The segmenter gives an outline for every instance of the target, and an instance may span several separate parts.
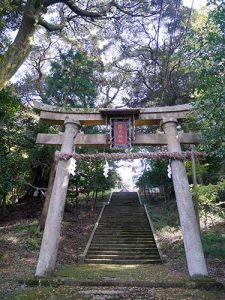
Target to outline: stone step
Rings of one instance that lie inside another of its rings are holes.
[[[103,232],[105,231],[98,232],[97,230],[96,235],[96,236],[101,237],[106,237],[104,238],[108,237],[109,239],[111,235],[111,237],[120,238],[130,238],[134,237],[141,238],[154,238],[153,234],[152,233],[142,234],[137,233],[139,232],[133,233],[135,232],[131,232],[124,234],[125,233],[120,234],[115,232]]]
[[[102,249],[108,249],[113,248],[111,249],[118,248],[129,248],[127,249],[133,248],[137,248],[138,245],[138,248],[145,248],[152,247],[156,247],[155,242],[151,242],[153,243],[125,243],[127,244],[121,243],[91,243],[91,246],[89,247],[98,247]]]
[[[156,248],[154,247],[155,248],[151,248],[141,249],[143,250],[138,249],[131,251],[130,249],[126,249],[112,250],[111,249],[107,250],[95,250],[89,249],[88,253],[91,255],[102,254],[102,255],[107,254],[111,255],[110,254],[114,255],[119,254],[124,254],[129,255],[134,253],[137,254],[150,254],[148,253],[154,254],[158,254],[158,252]]]
[[[114,222],[110,222],[106,220],[107,221],[102,221],[99,225],[100,227],[104,226],[108,227],[113,226],[117,227],[118,226],[129,226],[133,228],[133,229],[138,228],[147,228],[144,226],[148,226],[147,229],[149,226],[149,224],[147,220],[141,221],[139,222],[135,221],[131,221],[131,220],[128,222],[118,221],[118,218],[117,221]]]
[[[129,210],[126,208],[123,209],[121,206],[118,210],[114,208],[108,208],[108,210],[104,209],[105,215],[102,217],[108,217],[121,216],[128,217],[130,213],[133,216],[131,217],[140,216],[145,216],[145,210],[141,210],[137,208],[133,208]]]
[[[119,259],[85,259],[85,263],[92,264],[123,264],[127,265],[144,264],[156,264],[161,263],[161,260],[159,259],[121,259],[123,260]]]
[[[110,224],[106,224],[104,225],[102,224],[97,227],[100,229],[104,229],[109,230],[111,229],[113,231],[118,230],[122,231],[120,230],[127,231],[125,230],[131,231],[135,231],[133,232],[137,231],[138,227],[141,231],[144,228],[149,228],[149,225],[147,224],[143,226],[142,224],[140,227],[126,224],[116,224],[114,225]]]
[[[136,193],[113,193],[110,204],[106,206],[92,241],[85,259],[85,263],[116,264],[140,264],[159,263],[161,262],[159,254],[149,222],[144,209],[140,204]]]
[[[126,244],[135,243],[148,244],[153,242],[153,243],[155,242],[153,238],[151,239],[144,239],[132,238],[128,239],[120,238],[116,238],[112,237],[111,239],[107,239],[99,238],[94,237],[92,243],[105,244],[109,244],[107,243],[114,244],[119,243],[117,244],[126,243]]]
[[[128,260],[137,259],[159,259],[159,255],[155,254],[139,254],[133,253],[135,254],[128,255],[124,254],[116,255],[108,255],[102,254],[94,255],[88,254],[86,257],[86,259],[122,259],[130,259]]]
[[[104,247],[101,245],[100,246],[94,245],[96,246],[91,246],[89,249],[89,251],[122,251],[130,251],[134,252],[139,251],[139,252],[146,251],[153,251],[158,249],[154,246],[156,245],[145,247],[147,246],[143,247],[136,246],[130,247],[116,246],[116,245],[108,247],[106,244]]]
[[[135,234],[121,235],[111,234],[111,237],[107,235],[101,234],[96,234],[94,237],[94,239],[103,239],[107,241],[108,240],[115,239],[127,241],[125,240],[154,240],[154,237],[149,235],[141,235]]]
[[[129,233],[127,234],[133,233],[148,234],[152,234],[152,230],[151,232],[150,229],[140,229],[136,228],[136,230],[130,229],[129,231],[128,227],[125,231],[125,229],[118,230],[114,230],[113,227],[110,231],[110,228],[104,229],[105,228],[100,228],[98,227],[96,231],[96,232],[100,233],[98,232],[104,232],[108,234],[111,233],[125,234]]]
[[[96,235],[96,237],[101,237],[105,238],[106,237],[110,238],[110,236],[116,238],[134,238],[132,237],[141,238],[153,238],[155,237],[151,234],[145,234],[131,233],[123,234],[119,234],[112,232],[113,233],[107,232],[109,233],[105,232],[97,232]]]

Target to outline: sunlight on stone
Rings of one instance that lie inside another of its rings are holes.
[[[108,265],[99,265],[101,264],[97,265],[93,264],[92,265],[88,265],[90,266],[97,267],[95,268],[102,269],[100,268],[107,269],[118,270],[129,269],[133,269],[138,267],[141,266],[136,264],[134,265],[114,265],[116,264]]]

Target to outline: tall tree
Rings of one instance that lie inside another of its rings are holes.
[[[85,108],[94,106],[94,100],[97,95],[97,91],[93,76],[94,68],[94,60],[82,51],[77,51],[69,50],[67,53],[60,52],[60,56],[58,61],[52,62],[51,66],[50,75],[46,78],[45,82],[46,88],[42,97],[43,102],[60,106],[75,107],[81,107]]]
[[[86,1],[82,4],[75,4],[75,1],[65,0],[60,1],[56,0],[28,0],[23,2],[20,6],[19,18],[21,21],[17,28],[19,29],[15,39],[5,52],[1,54],[0,61],[1,65],[0,72],[0,90],[11,77],[12,77],[23,62],[31,50],[34,34],[36,30],[40,25],[50,32],[62,30],[70,20],[79,18],[92,20],[100,18],[106,15],[106,13],[111,5],[102,5],[99,7],[94,6],[93,1]],[[9,17],[18,5],[18,3],[14,1],[9,0],[5,2],[6,13],[3,8],[4,16]],[[58,14],[56,19],[59,19],[59,23],[54,22],[50,23],[46,21],[45,16],[50,8],[55,5],[55,14]],[[4,30],[11,29],[11,20],[5,25]]]
[[[190,102],[190,94],[194,89],[194,82],[191,73],[184,72],[183,57],[178,51],[181,46],[186,42],[186,34],[190,27],[190,20],[193,10],[183,6],[181,0],[173,1],[162,0],[157,2],[155,13],[151,18],[140,18],[133,21],[134,25],[129,27],[128,22],[121,27],[123,32],[120,37],[121,44],[120,55],[119,59],[115,60],[115,65],[120,71],[126,75],[125,85],[129,86],[125,103],[130,106],[173,105]]]
[[[94,0],[90,1],[58,0],[29,0],[20,2],[17,20],[21,20],[18,25],[15,21],[15,26],[18,31],[15,39],[1,55],[0,60],[1,67],[0,70],[0,90],[15,73],[28,55],[31,49],[35,32],[40,26],[44,28],[49,32],[60,32],[69,28],[77,35],[79,34],[85,38],[86,37],[79,28],[86,30],[86,24],[93,24],[95,20],[108,19],[113,19],[116,24],[123,15],[130,15],[131,17],[140,16],[147,5],[149,7],[154,6],[154,0],[150,4],[136,0],[131,4],[126,1],[121,0],[117,2],[116,0],[108,1],[103,1],[99,2]],[[4,1],[5,8],[11,7],[14,12],[14,8],[18,6],[18,3],[12,0]],[[46,16],[52,13],[53,22],[49,22]],[[10,21],[4,28],[5,32],[10,28]]]
[[[223,1],[218,1],[208,0],[209,10],[208,18],[206,18],[204,26],[195,28],[190,35],[189,42],[186,48],[186,54],[189,58],[189,71],[193,72],[198,83],[194,95],[193,109],[194,125],[202,132],[204,140],[204,148],[207,152],[209,156],[216,158],[217,162],[224,165],[225,155],[225,142],[224,138],[225,134],[225,124],[224,120],[225,116],[225,96],[224,92],[225,86],[225,63],[224,59],[225,37],[225,25],[224,21],[225,17],[225,11]]]

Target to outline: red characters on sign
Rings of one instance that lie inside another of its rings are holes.
[[[121,147],[122,146],[126,147],[127,145],[127,122],[125,121],[114,121],[114,147],[119,146]]]

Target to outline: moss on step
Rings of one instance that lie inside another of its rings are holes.
[[[52,288],[43,288],[29,289],[14,293],[10,295],[7,299],[16,300],[35,300],[50,299],[54,300],[71,299],[75,300],[77,299],[82,300],[99,299],[118,300],[122,299],[126,300],[147,299],[168,299],[181,300],[179,299],[187,300],[194,299],[203,300],[213,300],[211,299],[223,300],[225,295],[225,294],[220,291],[208,291],[195,289],[175,288],[158,288],[154,289],[150,288],[134,288],[136,287],[128,288],[116,288],[93,287],[95,288],[85,287],[79,288],[75,287],[71,287],[65,286],[66,287]]]
[[[70,287],[65,286],[63,287],[56,288],[50,287],[32,289],[28,289],[18,292],[12,293],[9,297],[9,299],[14,300],[40,300],[49,299],[60,300],[64,299],[71,300],[88,300],[92,299],[92,295],[85,295],[79,294],[77,289]]]
[[[190,278],[190,281],[191,287],[199,289],[210,290],[219,290],[224,289],[225,291],[225,288],[222,283],[219,282],[212,278],[208,277],[199,276],[195,276],[195,277]]]
[[[179,274],[168,272],[164,265],[98,265],[87,265],[83,264],[75,266],[66,266],[56,274],[56,277],[36,278],[30,279],[26,281],[20,281],[20,283],[25,283],[28,287],[18,292],[12,294],[6,299],[19,300],[27,300],[52,299],[56,300],[69,299],[75,299],[86,300],[93,299],[94,291],[98,291],[103,294],[108,291],[123,290],[125,295],[107,295],[107,299],[113,300],[124,299],[149,299],[151,295],[155,299],[166,299],[172,295],[174,299],[218,299],[216,300],[225,299],[225,290],[222,284],[211,278],[207,277],[194,277],[184,276],[180,277]]]
[[[106,264],[108,265],[102,264],[83,264],[76,266],[64,266],[57,274],[58,277],[67,277],[79,280],[94,279],[103,279],[107,278],[107,279],[140,280],[161,280],[162,278],[165,280],[174,279],[174,274],[167,272],[163,265],[159,264],[147,265],[128,265]]]
[[[173,274],[168,274],[162,265],[149,265],[145,266],[141,265],[90,265],[82,265],[75,266],[67,266],[57,273],[57,278],[36,278],[30,279],[24,282],[27,286],[32,287],[36,286],[39,287],[59,287],[63,285],[76,286],[93,286],[96,282],[96,286],[111,286],[115,285],[122,286],[130,286],[131,282],[133,286],[154,287],[163,287],[167,288],[180,287],[184,287],[188,289],[192,289],[215,290],[224,289],[223,285],[212,278],[206,277],[192,277],[186,276],[180,277]]]
[[[39,278],[35,277],[30,279],[24,280],[19,280],[19,283],[25,284],[26,286],[31,287],[59,287],[65,284],[58,278]]]

